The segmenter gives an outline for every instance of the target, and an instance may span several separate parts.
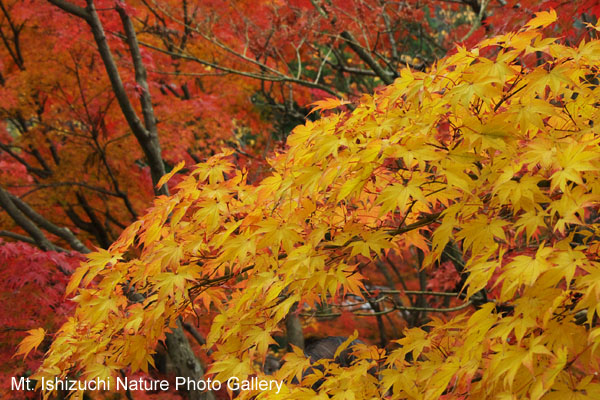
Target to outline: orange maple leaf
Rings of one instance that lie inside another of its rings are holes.
[[[311,103],[310,106],[314,106],[308,115],[309,115],[316,111],[324,110],[328,110],[336,108],[346,104],[350,104],[350,102],[342,99],[332,98],[321,100]]]

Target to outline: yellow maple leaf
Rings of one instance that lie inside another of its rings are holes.
[[[45,337],[45,330],[42,328],[30,329],[32,330],[27,331],[28,336],[23,339],[20,343],[18,347],[17,351],[13,356],[23,355],[23,358],[26,358],[30,351],[36,349],[41,343]]]
[[[169,173],[168,173],[162,176],[156,186],[159,188],[161,187],[170,179],[180,170],[184,167],[185,163],[182,159]]]
[[[552,9],[548,11],[543,11],[536,14],[535,18],[531,19],[525,26],[525,28],[536,28],[545,27],[549,25],[557,20],[557,15],[555,10]]]

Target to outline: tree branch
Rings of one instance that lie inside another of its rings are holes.
[[[165,174],[165,170],[161,155],[161,151],[153,117],[147,120],[152,121],[151,126],[146,126],[142,123],[126,93],[122,80],[108,43],[102,23],[97,13],[93,0],[86,0],[87,6],[82,13],[80,8],[60,0],[48,0],[62,9],[85,20],[90,27],[99,52],[121,110],[130,128],[134,134],[147,159],[150,168],[155,194],[168,194],[168,190],[166,185],[160,188],[155,188],[159,180]],[[134,56],[134,65],[139,64],[136,68],[136,78],[138,75],[138,70],[141,58],[136,60]],[[137,43],[136,35],[132,35],[129,41]],[[133,57],[136,51],[130,46],[130,51]],[[147,112],[152,110],[146,107]],[[125,30],[130,29],[125,26]],[[149,91],[147,95],[149,100]],[[137,54],[139,55],[139,48]]]
[[[0,205],[16,223],[32,237],[38,247],[45,251],[56,250],[55,246],[49,241],[38,227],[20,211],[10,198],[10,194],[0,187]]]
[[[90,17],[91,17],[89,13],[83,8],[64,0],[47,0],[52,4],[67,12],[85,20],[89,22]]]
[[[33,167],[24,159],[10,149],[10,146],[6,145],[7,144],[0,143],[0,148],[25,167],[28,172],[36,175],[41,178],[47,178],[50,174],[46,171]]]
[[[92,232],[98,241],[101,247],[106,248],[110,247],[110,241],[108,235],[106,231],[97,217],[96,214],[85,198],[81,192],[77,192],[76,195],[79,203],[83,209],[90,220],[90,225]]]
[[[342,97],[339,93],[327,86],[309,81],[292,77],[285,75],[268,75],[257,73],[238,70],[207,61],[185,53],[181,49],[177,49],[179,52],[170,51],[139,40],[139,44],[145,47],[162,53],[174,57],[196,62],[203,65],[228,73],[239,75],[263,81],[283,83],[292,83],[307,87],[320,89],[336,97]],[[195,76],[192,74],[180,74],[182,75]]]
[[[34,245],[36,245],[36,242],[31,237],[19,234],[9,231],[4,230],[0,230],[0,236],[6,237],[20,241]]]
[[[129,47],[135,74],[136,82],[141,89],[139,95],[145,127],[148,135],[158,138],[156,125],[156,121],[147,80],[147,73],[144,65],[142,59],[136,34],[131,20],[124,9],[117,4],[115,7],[120,17],[126,36],[126,40]]]
[[[366,63],[385,84],[391,84],[394,80],[389,73],[387,73],[371,55],[367,52],[363,46],[361,46],[351,33],[347,31],[343,31],[340,35],[348,44],[353,51]]]
[[[89,253],[90,249],[85,246],[68,228],[61,228],[49,221],[38,213],[21,199],[7,192],[6,192],[12,203],[33,222],[49,232],[66,241],[71,248],[81,253]]]
[[[397,235],[405,233],[413,230],[427,225],[437,220],[441,213],[433,213],[435,214],[430,214],[417,221],[412,224],[407,225],[403,227],[400,227],[394,230],[388,231],[386,232],[393,235]]]

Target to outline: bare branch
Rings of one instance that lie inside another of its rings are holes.
[[[146,100],[142,100],[142,105],[146,104],[144,117],[146,122],[151,125],[145,126],[140,120],[126,92],[119,72],[108,43],[102,23],[97,13],[93,0],[86,0],[87,6],[84,10],[62,0],[48,0],[62,9],[85,20],[90,27],[112,87],[122,112],[129,126],[133,132],[148,161],[154,186],[155,194],[168,194],[168,189],[166,185],[156,189],[159,179],[165,174],[165,170],[161,155],[161,151],[156,130],[154,116],[151,118],[147,117],[147,113],[154,112],[147,107]],[[137,47],[137,38],[131,34],[132,27],[124,26],[128,36],[128,41],[136,70],[136,78],[141,75],[139,69],[141,62],[141,57],[136,58],[139,54],[139,49],[133,48],[132,44]],[[125,15],[125,20],[130,22],[129,17]],[[145,95],[149,100],[149,92]]]
[[[6,237],[20,241],[31,244],[36,245],[36,242],[31,237],[19,234],[9,231],[4,230],[0,230],[0,236]]]
[[[0,187],[0,205],[16,223],[32,237],[36,245],[45,251],[56,250],[55,246],[49,241],[38,227],[20,211],[10,198],[10,194]]]
[[[49,2],[62,9],[62,10],[79,17],[89,22],[90,17],[91,17],[87,10],[83,8],[64,0],[48,0]]]
[[[90,249],[85,246],[68,228],[61,228],[49,221],[38,213],[21,199],[5,191],[12,203],[34,223],[46,230],[46,231],[55,235],[66,241],[71,248],[81,253],[89,253]]]
[[[396,63],[399,59],[399,54],[398,54],[396,41],[394,35],[394,31],[391,24],[389,16],[385,9],[385,4],[382,0],[381,5],[383,6],[382,11],[382,15],[388,36],[388,40],[390,41],[390,45],[392,56],[392,62]]]
[[[464,1],[464,3],[470,6],[477,15],[477,19],[476,20],[469,31],[461,40],[461,42],[466,40],[481,26],[482,22],[485,18],[485,13],[489,0],[482,0],[481,5],[479,5],[477,1]]]
[[[49,172],[38,168],[32,167],[27,161],[11,150],[10,146],[6,145],[7,144],[0,143],[0,149],[4,151],[17,161],[23,165],[29,173],[32,173],[36,175],[41,178],[47,178],[50,174]]]
[[[441,213],[434,213],[425,216],[421,219],[412,224],[403,227],[399,227],[398,229],[386,232],[393,235],[397,235],[405,233],[413,230],[430,224],[437,220]]]
[[[139,44],[150,49],[155,50],[164,54],[195,62],[224,72],[252,78],[263,81],[286,83],[292,83],[308,87],[320,89],[336,97],[343,97],[330,87],[310,81],[299,79],[285,75],[281,75],[275,76],[238,70],[207,61],[185,53],[180,49],[176,49],[182,51],[181,53],[167,50],[139,40]],[[184,74],[188,76],[193,74]]]
[[[3,2],[0,0],[0,9],[4,15],[13,34],[12,41],[14,49],[10,46],[8,35],[5,35],[3,30],[0,27],[0,37],[11,57],[19,69],[24,70],[24,63],[20,48],[19,37],[23,24],[18,27],[14,24],[10,15]]]
[[[198,331],[193,325],[187,322],[182,321],[182,325],[184,329],[188,331],[196,341],[196,342],[202,346],[206,344],[206,341]]]
[[[157,135],[156,122],[149,89],[147,81],[147,75],[145,67],[143,63],[135,31],[131,20],[124,9],[117,3],[116,8],[122,22],[125,32],[134,68],[136,81],[140,88],[140,92],[139,97],[142,108],[142,112],[146,129],[150,135]]]
[[[360,45],[351,33],[346,30],[339,35],[347,42],[350,47],[375,73],[385,84],[390,84],[394,81],[390,74],[386,72],[372,56],[368,53],[364,47]]]
[[[107,231],[102,225],[99,219],[97,218],[96,213],[89,204],[86,199],[81,192],[77,192],[76,195],[79,203],[88,217],[90,221],[91,232],[96,238],[101,247],[106,248],[110,247],[110,242]]]

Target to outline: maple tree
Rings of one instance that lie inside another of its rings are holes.
[[[173,35],[172,26],[161,26],[161,17],[154,17],[156,8],[142,2],[128,4],[96,1],[97,18],[78,20],[58,9],[61,5],[75,12],[75,17],[84,15],[83,3],[41,2],[2,1],[0,26],[2,62],[0,111],[3,123],[0,158],[2,169],[1,206],[7,212],[0,214],[2,236],[36,245],[43,249],[63,251],[67,247],[85,253],[93,246],[108,247],[119,234],[149,203],[153,195],[151,182],[163,173],[156,151],[155,127],[140,124],[154,109],[162,137],[162,157],[169,168],[183,158],[190,164],[217,150],[221,144],[233,144],[238,150],[237,162],[258,164],[254,180],[265,170],[260,159],[244,157],[255,142],[258,155],[270,148],[269,137],[257,136],[256,132],[268,132],[271,119],[280,127],[280,137],[304,118],[301,107],[324,95],[317,87],[296,94],[298,87],[293,87],[294,100],[300,103],[300,111],[286,110],[282,113],[265,87],[243,76],[227,75],[224,86],[220,74],[186,65],[182,72],[183,58],[149,53],[149,48],[141,47],[137,55],[132,51],[133,33],[126,29],[128,17],[144,41],[148,36],[167,41]],[[297,35],[312,33],[309,20],[321,15],[312,5],[299,3],[301,8],[282,9],[291,19],[298,13],[306,26]],[[265,2],[254,16],[277,27],[281,24],[270,2]],[[220,3],[202,2],[206,14],[230,15]],[[145,156],[131,131],[144,142],[147,128],[155,144],[146,145]],[[194,41],[193,48],[207,56],[215,46],[198,46]],[[286,36],[278,38],[278,46],[284,46],[294,32],[289,29]],[[94,35],[103,32],[106,40],[99,50]],[[185,26],[179,39],[181,43],[188,41]],[[377,82],[370,82],[360,90],[372,90]],[[229,25],[224,25],[223,33],[236,31]],[[174,10],[186,7],[183,3],[172,6]],[[141,95],[145,109],[136,100]],[[242,20],[232,19],[240,28]],[[21,267],[15,258],[14,270]],[[253,1],[243,7],[257,6]],[[228,62],[221,55],[218,62]],[[362,24],[356,14],[351,17]]]
[[[153,349],[179,316],[211,319],[206,345],[214,350],[208,373],[218,379],[262,374],[254,361],[264,359],[276,333],[295,304],[305,312],[336,303],[350,296],[375,298],[386,309],[419,311],[393,299],[393,291],[371,291],[363,284],[363,274],[386,255],[407,256],[406,249],[418,248],[423,269],[450,261],[464,285],[463,296],[455,295],[455,313],[434,315],[426,326],[405,329],[396,349],[387,350],[359,344],[356,361],[349,368],[323,362],[327,376],[318,391],[338,396],[410,398],[540,398],[597,397],[600,390],[598,379],[598,227],[598,86],[599,40],[589,40],[572,47],[540,32],[558,19],[555,11],[539,13],[520,31],[487,39],[471,49],[460,47],[425,73],[402,69],[398,79],[375,95],[364,95],[354,111],[336,113],[295,128],[284,150],[269,158],[271,173],[259,183],[248,182],[247,171],[234,167],[231,151],[220,153],[197,165],[177,185],[172,196],[162,196],[106,250],[94,251],[74,274],[66,290],[75,294],[76,311],[58,332],[36,377],[77,374],[89,379],[114,375],[122,368],[146,369]],[[310,363],[295,349],[275,376],[288,382],[279,398],[305,398],[320,375],[301,376]],[[543,55],[540,65],[524,66],[520,60],[538,52]],[[162,177],[159,186],[174,175],[177,169]],[[378,378],[365,373],[375,365]],[[264,391],[257,398],[278,396]],[[320,103],[320,107],[334,107],[334,102]]]
[[[83,257],[76,253],[69,254],[53,252],[45,252],[29,244],[0,242],[0,264],[4,267],[0,285],[0,300],[5,311],[0,318],[1,322],[0,337],[2,337],[0,348],[0,359],[11,360],[20,341],[27,336],[36,340],[35,347],[39,346],[44,338],[44,330],[55,331],[73,310],[73,304],[64,300],[64,291],[68,283],[68,277],[76,268]],[[23,360],[3,361],[0,374],[4,377],[30,374],[38,368],[43,351],[39,351],[36,357],[30,357]],[[10,380],[3,380],[0,386],[0,395],[9,398]],[[43,335],[42,337],[30,336],[27,331]],[[18,309],[20,314],[11,312]],[[29,318],[23,318],[24,313]]]
[[[252,102],[264,112],[277,116],[280,133],[285,135],[290,126],[303,121],[307,112],[306,104],[332,96],[356,100],[364,93],[370,93],[383,84],[390,84],[398,76],[400,68],[407,65],[422,70],[453,49],[457,42],[471,47],[484,37],[518,29],[537,12],[555,7],[563,18],[553,28],[573,43],[577,43],[588,34],[582,25],[594,21],[600,10],[593,0],[569,2],[543,1],[407,1],[401,3],[383,0],[297,0],[282,2],[241,1],[229,3],[206,1],[195,3],[167,0],[157,0],[143,3],[151,13],[142,20],[141,46],[153,52],[155,56],[166,55],[177,60],[177,70],[194,76],[200,71],[214,71],[231,76],[249,77],[263,82],[253,90]]]
[[[433,317],[432,328],[405,331],[404,350],[362,349],[363,359],[350,371],[327,365],[335,373],[322,391],[359,390],[354,376],[377,364],[382,378],[378,388],[372,376],[361,390],[392,391],[400,396],[475,395],[487,384],[499,391],[526,393],[531,382],[519,374],[524,367],[534,375],[562,362],[543,351],[557,352],[556,334],[589,335],[590,348],[567,343],[565,370],[576,377],[568,383],[562,375],[542,377],[542,389],[562,395],[575,382],[592,394],[596,380],[581,376],[582,362],[594,362],[594,336],[578,326],[593,302],[588,263],[575,269],[578,281],[559,277],[538,283],[540,271],[518,279],[542,242],[553,252],[538,255],[557,265],[581,254],[592,261],[594,248],[564,255],[567,238],[594,245],[593,159],[578,156],[543,155],[552,144],[559,150],[570,140],[585,143],[594,132],[567,131],[593,122],[594,43],[577,53],[547,40],[535,45],[534,29],[458,52],[436,66],[431,64],[458,40],[473,46],[481,37],[517,28],[549,4],[559,8],[559,24],[538,24],[546,35],[566,34],[566,44],[578,44],[596,35],[583,24],[599,13],[592,2],[513,4],[495,2],[431,5],[423,3],[397,8],[386,2],[240,2],[224,8],[222,2],[115,2],[36,3],[3,1],[1,27],[3,43],[1,173],[2,236],[62,252],[68,247],[86,253],[93,244],[112,249],[91,255],[86,267],[75,275],[69,294],[81,279],[90,287],[75,298],[80,307],[60,335],[86,338],[75,352],[61,353],[67,343],[58,339],[41,373],[83,374],[88,377],[113,375],[120,367],[143,370],[166,331],[162,327],[199,319],[209,338],[211,373],[221,376],[252,374],[285,321],[304,319],[305,330],[350,335],[349,325],[384,345],[405,327],[421,327]],[[23,265],[31,265],[34,276],[54,274],[62,262],[52,253],[3,244],[11,271],[2,293],[29,290],[16,276]],[[312,118],[341,106],[358,107],[353,114],[335,115],[296,129],[285,150],[264,134],[274,127],[280,139],[309,112],[307,104],[317,102]],[[18,329],[33,329],[19,350],[25,354],[44,338],[37,309],[30,309],[29,320]],[[155,184],[169,169],[174,197],[161,198],[112,245],[123,229],[141,215],[155,193],[169,193]],[[504,334],[513,365],[493,376],[480,376],[484,366],[505,364],[496,335]],[[43,280],[32,292],[51,288],[48,304],[64,308],[57,297],[66,276]],[[298,351],[287,356],[288,361],[278,377],[298,376],[305,360]],[[481,327],[495,316],[509,332],[487,334]],[[215,156],[196,168],[191,165],[218,151],[221,144],[230,144],[235,152]],[[107,346],[101,368],[90,370],[90,354],[103,354],[99,346]],[[460,361],[469,350],[464,341],[481,357],[465,369]],[[545,313],[517,314],[536,302],[548,306]],[[423,75],[401,69],[406,63],[417,69],[434,68]],[[275,146],[277,153],[266,166],[260,158]],[[355,321],[360,314],[377,320],[377,326]],[[42,325],[51,333],[61,321],[59,317]],[[183,158],[193,178],[177,173]],[[57,362],[65,354],[70,354],[76,368]],[[467,282],[469,300],[455,294]],[[326,94],[346,97],[353,103],[323,98]],[[550,135],[535,138],[529,124]],[[555,185],[551,179],[559,168],[566,170]],[[247,317],[236,327],[228,315]],[[488,299],[496,304],[497,315],[486,308]],[[360,92],[381,92],[359,101]],[[94,19],[88,15],[90,4],[99,10]],[[432,143],[421,134],[437,131]],[[516,280],[515,287],[505,289],[502,282]],[[100,30],[109,48],[102,50]],[[560,116],[572,119],[559,127]]]

